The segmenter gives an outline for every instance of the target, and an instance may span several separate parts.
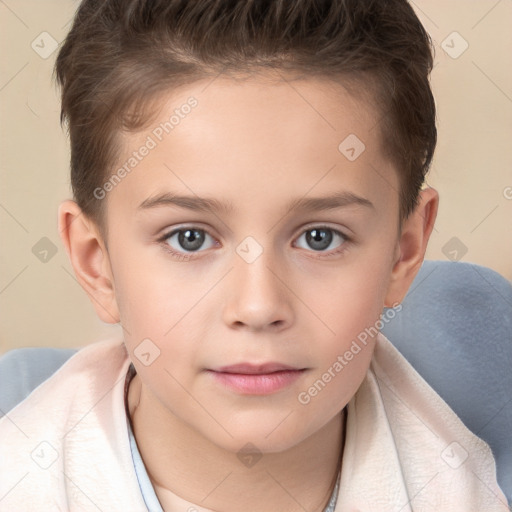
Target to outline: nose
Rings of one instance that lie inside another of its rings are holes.
[[[223,317],[226,324],[233,328],[241,329],[245,328],[251,331],[271,330],[275,332],[288,328],[293,322],[293,310],[292,305],[293,289],[282,270],[282,266],[278,265],[270,252],[265,250],[255,261],[247,262],[236,254],[234,260],[234,268],[229,274],[225,291],[226,300]]]

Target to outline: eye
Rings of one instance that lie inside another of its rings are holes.
[[[173,254],[183,255],[189,253],[198,252],[205,242],[207,238],[214,240],[205,230],[194,227],[177,229],[176,229],[162,236],[159,241],[163,242],[167,246],[166,249]]]
[[[181,260],[193,258],[195,253],[201,252],[201,247],[205,250],[219,245],[217,241],[203,229],[193,226],[173,230],[163,235],[158,241],[163,244],[165,250],[174,257]],[[352,239],[338,230],[325,226],[314,226],[303,232],[297,239],[297,242],[304,238],[307,247],[301,247],[307,249],[313,249],[313,252],[319,253],[317,257],[322,257],[324,258],[337,255],[345,251],[347,245]],[[336,241],[340,242],[330,251],[325,251]],[[203,247],[207,239],[211,240],[210,246],[205,248]]]
[[[326,252],[325,249],[329,248],[334,241],[339,240],[341,242],[332,249],[339,249],[324,255],[327,256],[338,254],[345,250],[346,243],[350,240],[349,237],[337,230],[324,226],[315,226],[303,232],[303,233],[297,240],[304,239],[306,244],[310,247],[302,247],[306,249],[312,248],[316,252]]]

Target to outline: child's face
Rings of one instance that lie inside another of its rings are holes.
[[[155,421],[180,420],[216,444],[236,451],[249,441],[265,452],[288,449],[328,424],[350,400],[367,372],[375,341],[368,337],[366,346],[358,340],[359,351],[352,345],[360,333],[375,325],[386,302],[391,273],[397,257],[398,175],[382,154],[378,116],[368,105],[351,97],[343,88],[329,88],[326,82],[311,80],[277,84],[251,79],[241,83],[218,77],[214,82],[198,82],[169,95],[158,120],[144,133],[128,136],[120,167],[137,151],[137,163],[126,177],[107,194],[110,260],[116,300],[127,347],[143,385],[142,396]],[[280,389],[244,391],[232,388],[210,371],[240,363],[257,363],[278,362],[304,371]],[[178,207],[170,204],[141,209],[140,204],[164,193],[190,197],[191,206],[204,197],[229,207],[230,211]],[[290,210],[291,202],[351,193],[365,199],[337,208]],[[157,127],[175,113],[174,128],[168,133]],[[179,233],[159,242],[158,238],[182,228],[181,245]],[[192,95],[198,105],[180,109]],[[139,149],[144,143],[150,148],[143,158]],[[318,391],[309,391],[317,380]],[[187,229],[200,230],[195,237]],[[346,351],[356,354],[348,361]]]

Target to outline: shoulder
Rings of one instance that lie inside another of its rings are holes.
[[[122,338],[115,336],[108,339],[101,340],[82,347],[72,348],[38,348],[32,347],[10,350],[0,358],[0,418],[28,397],[33,392],[57,373],[67,367],[66,378],[73,378],[74,373],[84,371],[84,368],[93,368],[99,377],[124,363],[128,356]]]
[[[488,504],[487,510],[498,510],[506,500],[503,489],[498,485],[496,462],[490,447],[485,439],[474,434],[444,400],[423,378],[383,334],[379,333],[374,354],[367,378],[365,402],[376,403],[382,412],[382,423],[391,433],[393,444],[401,464],[408,490],[415,492],[415,486],[428,474],[436,474],[437,509],[445,510],[455,496],[464,503],[459,510],[469,510],[468,505],[478,505],[475,509],[482,510],[484,503]],[[415,504],[423,510],[431,510],[427,506],[428,495],[416,497]],[[507,476],[507,466],[501,468],[501,479],[506,484]],[[498,498],[489,503],[489,490]]]
[[[80,349],[44,348],[20,348],[11,350],[0,357],[0,416],[4,415],[27,397],[33,390],[50,377],[72,356]]]

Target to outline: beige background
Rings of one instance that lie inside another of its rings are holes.
[[[2,0],[0,4],[0,34],[3,51],[0,73],[1,151],[0,234],[2,239],[0,286],[1,329],[0,354],[11,348],[26,346],[82,346],[120,331],[120,327],[102,323],[96,316],[87,296],[75,279],[57,230],[57,207],[62,200],[70,198],[68,141],[59,124],[58,93],[50,80],[56,52],[42,58],[32,47],[32,42],[39,52],[51,51],[50,36],[60,43],[70,27],[70,21],[77,4],[68,1]],[[453,242],[468,248],[461,260],[487,266],[512,280],[512,70],[510,64],[512,49],[512,2],[508,0],[415,0],[414,7],[436,44],[436,64],[432,79],[438,110],[439,143],[433,167],[426,182],[439,191],[441,199],[438,219],[427,252],[427,259],[449,260]],[[46,238],[55,246],[56,254],[49,253],[45,264],[35,256],[39,244],[50,244]]]

